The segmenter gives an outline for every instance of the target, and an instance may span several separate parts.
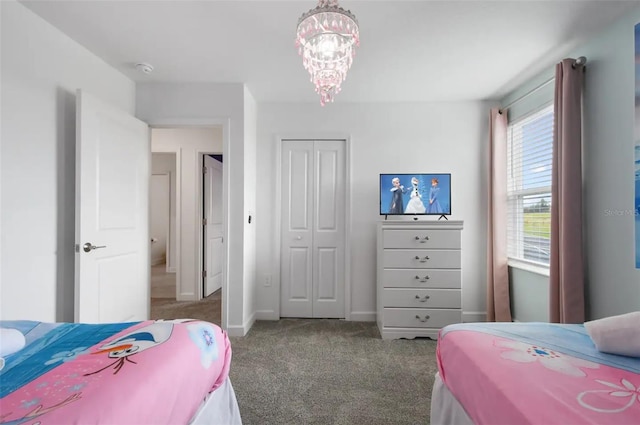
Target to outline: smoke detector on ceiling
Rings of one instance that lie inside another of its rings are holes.
[[[138,70],[146,74],[150,74],[153,70],[154,68],[151,64],[145,63],[137,63],[135,66],[137,70]]]

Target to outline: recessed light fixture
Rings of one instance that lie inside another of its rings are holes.
[[[151,64],[145,63],[137,63],[135,66],[137,70],[138,70],[146,74],[150,74],[154,69],[154,68]]]

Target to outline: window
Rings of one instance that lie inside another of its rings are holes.
[[[508,127],[507,166],[507,195],[508,199],[507,224],[507,246],[509,258],[548,265],[550,257],[550,223],[552,155],[554,112],[552,104],[536,112],[510,123]]]

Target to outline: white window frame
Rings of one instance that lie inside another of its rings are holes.
[[[514,147],[514,140],[522,140],[522,129],[526,121],[537,115],[541,117],[547,114],[550,110],[553,114],[553,102],[550,102],[508,124],[507,135],[508,150],[507,161],[507,197],[508,219],[507,228],[508,250],[508,265],[539,274],[549,276],[549,264],[525,258],[524,247],[524,200],[525,196],[551,194],[551,180],[547,186],[524,189],[511,189],[515,187],[521,187],[523,179],[522,170],[522,163],[524,159],[522,155],[522,144]],[[511,201],[516,201],[516,206],[511,206]],[[513,240],[516,244],[514,253]],[[514,210],[520,212],[514,214]],[[513,235],[514,230],[517,234]],[[553,137],[553,131],[550,136]]]

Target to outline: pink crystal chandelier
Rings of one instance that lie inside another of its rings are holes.
[[[296,43],[299,53],[303,59],[303,65],[310,75],[310,80],[315,86],[315,90],[320,96],[320,101],[323,106],[328,102],[333,102],[334,95],[340,92],[342,83],[346,78],[347,73],[352,64],[355,53],[355,47],[359,46],[359,27],[355,16],[350,11],[338,6],[338,0],[319,0],[317,7],[303,14],[298,21]]]

